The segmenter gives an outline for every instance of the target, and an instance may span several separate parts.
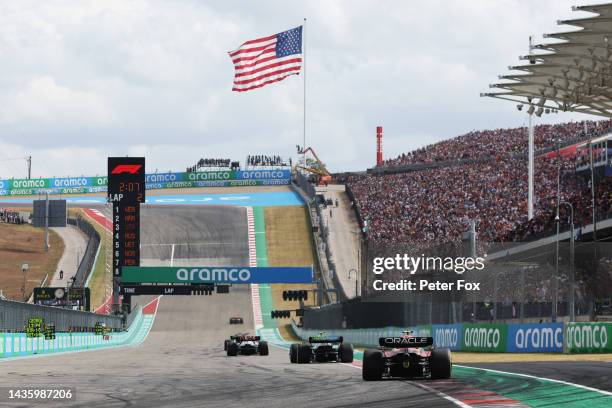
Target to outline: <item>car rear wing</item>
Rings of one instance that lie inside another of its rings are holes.
[[[399,336],[395,337],[379,337],[379,346],[386,348],[408,348],[427,347],[433,345],[433,337],[406,337]]]
[[[308,338],[308,342],[312,344],[329,343],[343,343],[343,337],[341,336],[329,336],[327,337],[310,337]]]
[[[236,336],[235,340],[236,339],[238,341],[260,341],[260,336],[254,336],[247,335],[243,336]]]

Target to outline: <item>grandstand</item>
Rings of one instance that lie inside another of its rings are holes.
[[[527,189],[526,128],[502,129],[473,132],[407,153],[385,162],[385,168],[378,168],[366,175],[349,176],[346,181],[355,198],[355,203],[362,217],[368,220],[368,239],[379,244],[395,244],[400,243],[426,245],[459,240],[471,220],[476,221],[478,238],[487,241],[521,241],[533,239],[546,234],[555,224],[557,197],[557,173],[560,174],[560,199],[572,203],[575,213],[575,224],[579,227],[587,224],[592,217],[590,194],[590,174],[577,172],[578,157],[575,148],[573,154],[557,154],[561,149],[610,132],[612,121],[593,121],[536,126],[536,144],[538,148],[535,170],[535,217],[528,222],[526,209]],[[600,166],[596,179],[595,205],[597,219],[610,218],[612,209],[610,193],[612,181],[604,176],[605,166]],[[568,215],[562,208],[561,221],[568,223]]]
[[[461,277],[483,283],[478,297],[432,298],[431,294],[404,296],[401,292],[383,295],[371,290],[372,282],[362,281],[362,297],[374,302],[383,301],[406,322],[432,323],[432,315],[438,323],[524,319],[541,320],[563,318],[594,319],[598,312],[598,304],[605,302],[612,287],[612,253],[606,241],[612,237],[612,181],[609,158],[612,121],[577,122],[536,126],[535,131],[535,216],[529,221],[527,206],[528,192],[527,128],[518,128],[475,131],[403,154],[363,173],[346,173],[338,176],[337,181],[344,182],[363,229],[368,263],[375,257],[406,253],[458,257],[467,255],[464,239],[472,221],[476,227],[476,255],[489,256],[486,271],[478,276],[468,273]],[[391,282],[404,278],[398,271],[383,278]],[[570,221],[574,223],[575,249],[570,242]],[[442,274],[432,273],[430,279],[452,279]],[[405,300],[410,300],[414,307],[404,310]],[[601,228],[596,236],[593,218]],[[591,191],[591,176],[595,181],[595,190]],[[559,208],[559,224],[556,220],[558,202]],[[565,241],[556,249],[557,241]],[[597,238],[597,245],[588,244]],[[592,166],[589,153],[593,151]],[[560,235],[556,235],[558,223]]]

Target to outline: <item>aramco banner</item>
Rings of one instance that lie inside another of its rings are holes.
[[[566,334],[565,339],[568,353],[612,353],[612,323],[608,322],[595,322],[575,323],[574,322],[566,324]]]
[[[216,267],[199,266],[201,267],[122,267],[121,283],[150,283],[183,284],[213,283],[248,284],[254,283],[258,284],[267,283],[314,283],[313,267]]]
[[[504,324],[488,323],[462,324],[462,345],[461,350],[465,351],[488,352],[505,352],[507,347],[508,325]]]
[[[291,173],[289,169],[272,169],[268,170],[211,171],[205,172],[175,172],[146,174],[146,189],[190,188],[197,187],[259,186],[264,185],[285,185],[290,184]],[[23,179],[14,179],[0,180],[0,196],[34,195],[47,193],[58,194],[76,194],[106,192],[107,188],[107,176],[93,177],[82,177]]]

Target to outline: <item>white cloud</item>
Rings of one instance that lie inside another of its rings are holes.
[[[295,144],[302,143],[302,77],[291,77],[278,84],[243,94],[231,93],[233,69],[226,52],[249,39],[298,26],[307,15],[308,141],[332,170],[362,170],[375,163],[375,126],[384,125],[386,158],[444,138],[453,137],[473,129],[523,125],[524,119],[511,104],[478,97],[510,65],[519,63],[517,56],[527,53],[527,36],[536,33],[536,42],[543,41],[541,33],[560,30],[555,21],[586,14],[571,12],[572,0],[545,0],[385,1],[314,1],[289,3],[278,0],[261,1],[256,3],[146,0],[127,1],[40,1],[0,2],[0,175],[17,175],[2,157],[32,154],[36,168],[54,175],[104,172],[106,154],[146,153],[149,169],[182,169],[201,156],[231,157],[240,161],[249,153],[292,155]],[[565,121],[578,116],[566,114],[541,120]]]
[[[98,94],[82,90],[74,90],[67,87],[58,85],[53,78],[45,76],[33,78],[21,88],[12,93],[3,94],[0,98],[0,124],[10,125],[19,124],[27,125],[35,123],[41,126],[59,126],[70,128],[80,126],[94,127],[110,125],[113,119],[113,111]]]

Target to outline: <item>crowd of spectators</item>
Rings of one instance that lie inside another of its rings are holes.
[[[281,157],[277,155],[270,156],[266,155],[248,155],[247,158],[246,164],[250,166],[288,166]]]
[[[0,222],[16,224],[23,224],[27,222],[26,218],[20,213],[15,211],[12,211],[0,208]]]
[[[583,122],[538,126],[535,130],[536,156],[534,174],[534,217],[528,221],[527,212],[528,185],[527,132],[525,128],[478,131],[429,146],[388,161],[383,165],[396,170],[392,172],[347,176],[346,183],[352,193],[354,204],[366,226],[365,231],[372,249],[376,252],[406,253],[442,256],[462,253],[461,236],[469,229],[470,221],[476,221],[479,249],[492,249],[487,243],[528,241],[555,233],[557,201],[572,203],[574,211],[574,222],[579,240],[582,227],[592,223],[591,174],[584,166],[591,161],[585,154],[589,149],[576,150],[572,145],[612,131],[612,121],[590,122]],[[559,316],[569,314],[570,272],[567,259],[563,259],[557,280],[554,263],[544,256],[537,270],[528,271],[502,269],[477,278],[484,285],[480,293],[485,300],[467,304],[463,319],[472,321],[518,317],[521,307],[526,317],[550,317],[556,289]],[[612,288],[612,260],[603,257],[596,267],[577,266],[574,277],[575,312],[580,315],[592,312],[592,300]],[[597,220],[612,217],[612,177],[604,177],[601,166],[605,153],[603,148],[593,150],[594,161],[597,165],[595,188],[595,206]],[[569,207],[560,205],[560,219],[561,229],[568,229]],[[421,164],[412,168],[400,169],[396,167]],[[397,280],[398,276],[390,276],[391,281]],[[582,165],[582,173],[575,169]]]
[[[385,161],[382,166],[388,167],[399,166],[421,163],[432,163],[474,158],[485,156],[508,156],[514,154],[523,154],[527,152],[527,127],[516,128],[475,131],[430,145]],[[539,125],[534,128],[534,144],[536,150],[556,148],[558,138],[563,145],[597,136],[609,132],[612,128],[612,121],[587,121],[550,125]]]
[[[194,172],[201,168],[207,167],[208,168],[214,167],[215,168],[229,168],[231,165],[231,160],[223,158],[201,158],[195,165],[187,167],[186,172]]]
[[[472,163],[457,163],[453,165],[409,172],[383,175],[350,176],[346,182],[353,192],[361,217],[367,220],[368,236],[371,242],[381,245],[409,244],[413,247],[430,246],[451,241],[459,241],[462,233],[468,229],[470,220],[476,220],[479,241],[514,241],[527,240],[554,226],[557,198],[557,175],[559,168],[561,200],[570,202],[574,205],[576,227],[587,224],[592,217],[589,178],[575,172],[575,155],[538,155],[535,164],[534,189],[535,196],[534,219],[527,221],[527,160],[517,160],[512,154],[526,151],[527,140],[524,128],[475,132],[401,156],[401,164],[413,163],[425,160],[450,160],[464,157],[489,156],[489,160]],[[555,146],[554,140],[559,136],[566,142],[586,139],[583,122],[540,126],[535,130],[539,149]],[[611,194],[612,180],[608,177],[596,183],[596,197],[597,215],[602,216],[611,212]],[[610,121],[598,122],[587,122],[589,132],[600,133],[609,128]],[[561,218],[566,219],[567,210],[563,206]]]

